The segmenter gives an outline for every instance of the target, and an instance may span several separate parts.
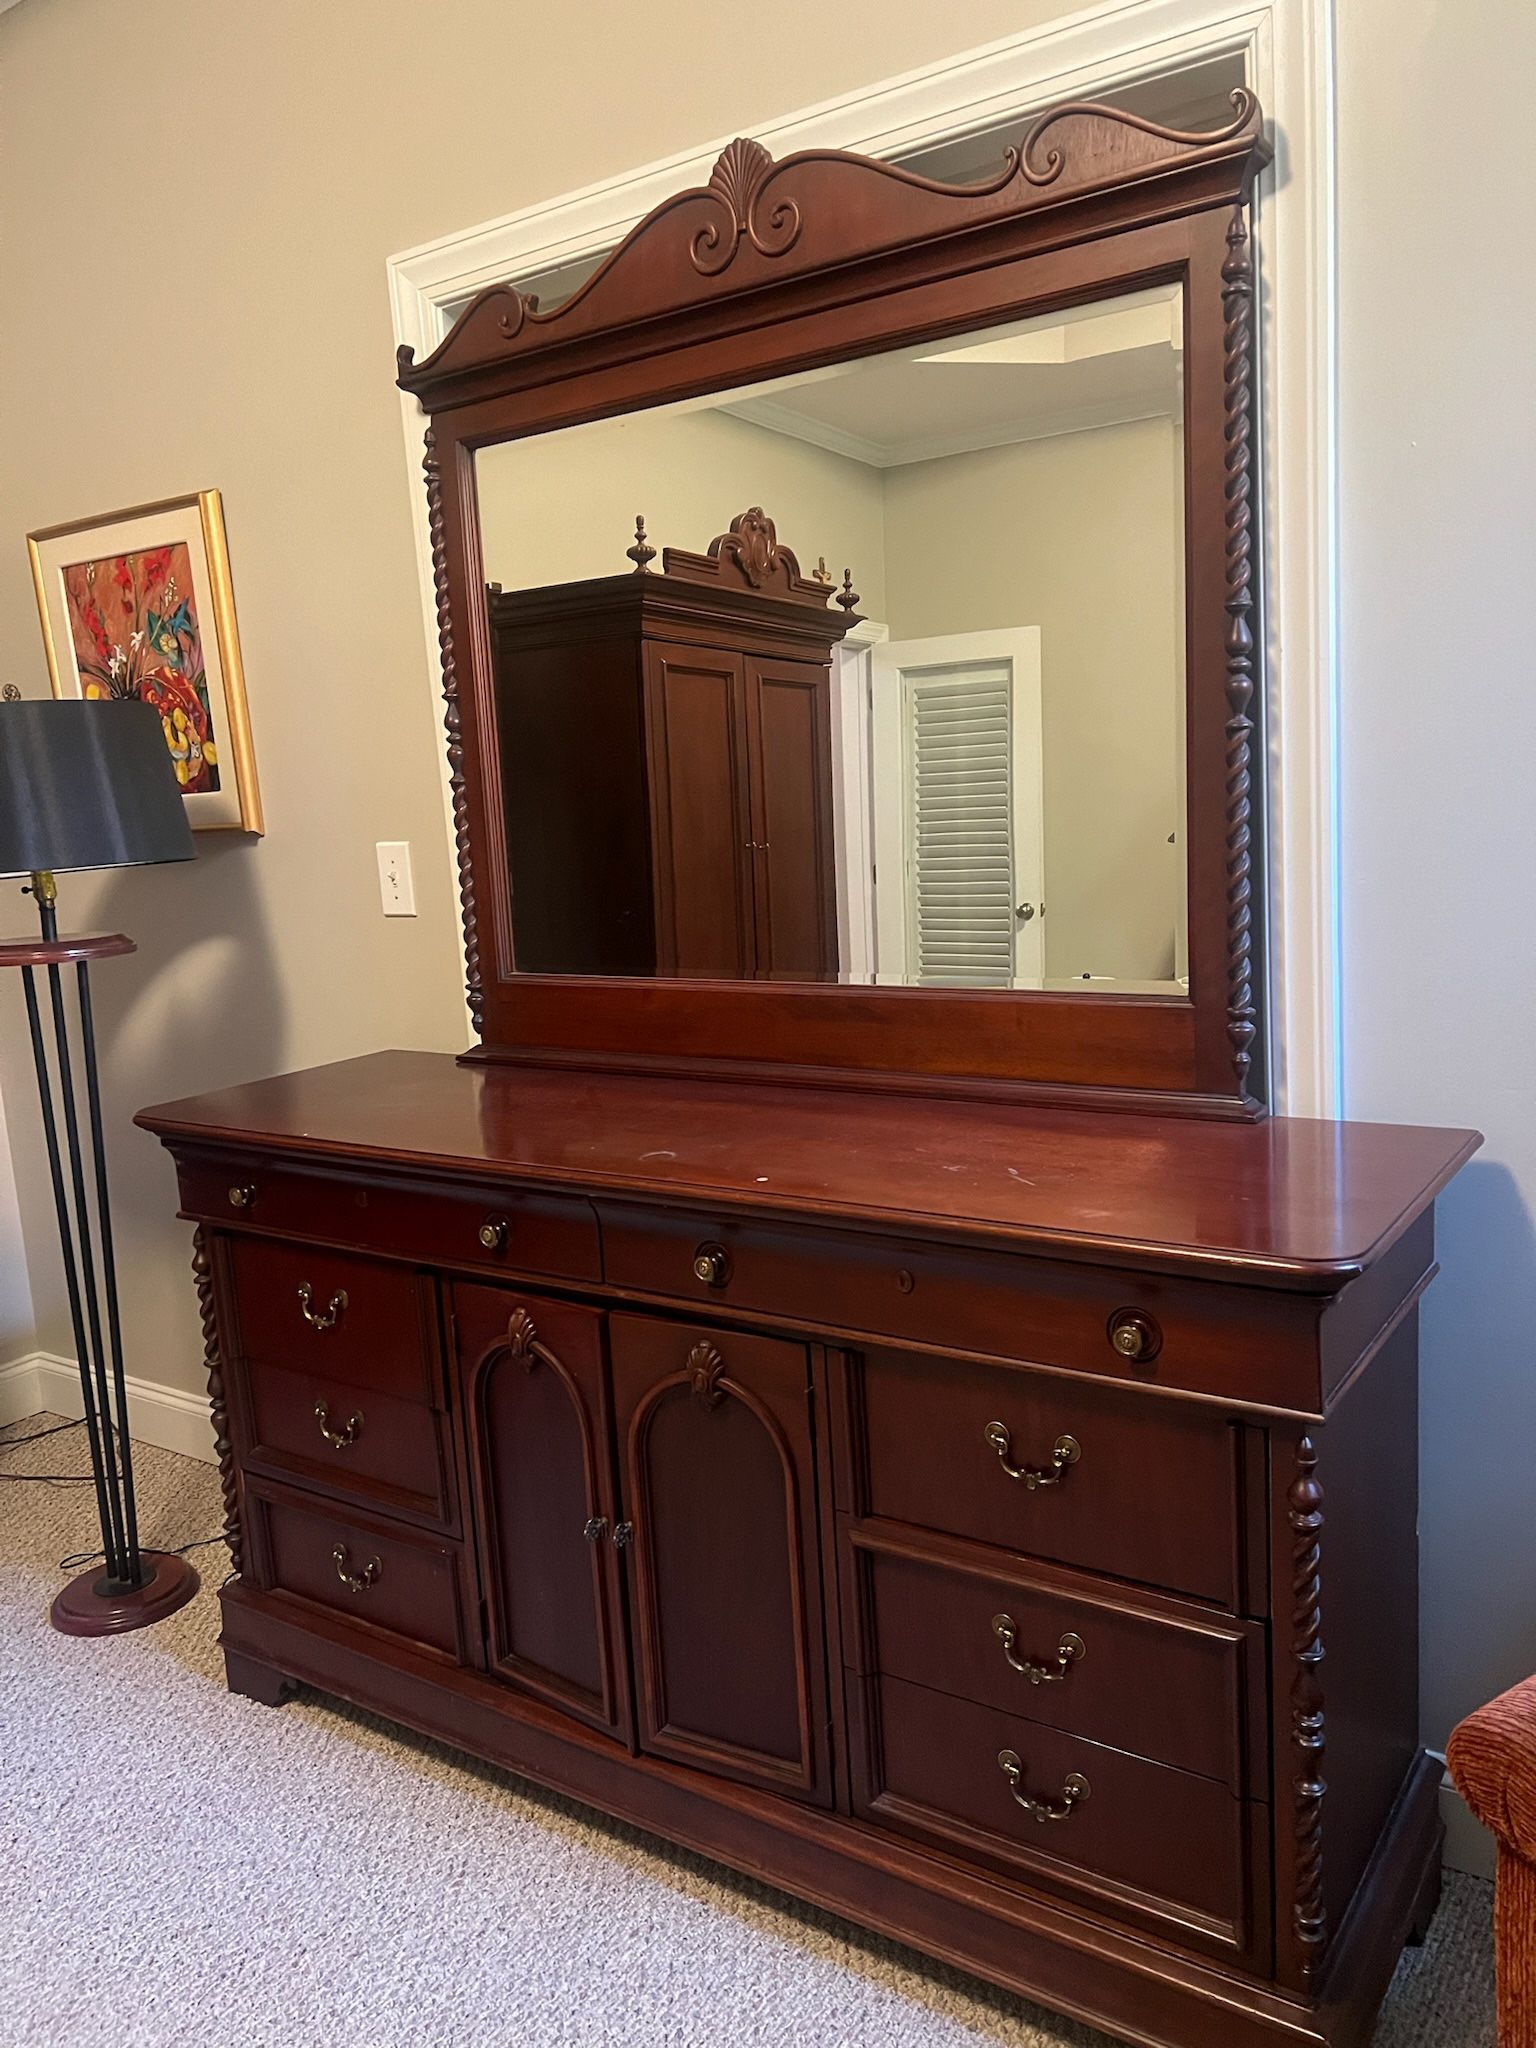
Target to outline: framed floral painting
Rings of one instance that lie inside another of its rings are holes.
[[[193,828],[262,832],[262,814],[250,731],[220,493],[212,490],[33,532],[28,543],[53,692],[56,697],[141,698],[156,707]]]

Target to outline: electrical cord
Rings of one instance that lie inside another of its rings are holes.
[[[95,1475],[23,1474],[0,1471],[0,1481],[58,1486],[92,1485]],[[30,1444],[64,1432],[82,1427],[84,1418],[77,1418],[18,1437],[0,1437],[0,1452]],[[105,1563],[105,1553],[99,1550],[71,1555],[59,1561],[60,1571],[81,1571],[97,1561]],[[185,1556],[194,1550],[225,1542],[226,1536],[222,1533],[174,1548],[169,1555]],[[114,1427],[112,1432],[115,1440],[119,1434]]]
[[[99,1549],[90,1552],[73,1554],[59,1561],[59,1570],[71,1572],[82,1570],[97,1562],[105,1562],[105,1553]],[[169,1555],[185,1556],[196,1549],[226,1542],[225,1536],[221,1533],[211,1537],[197,1540],[164,1553]]]
[[[81,1427],[83,1423],[83,1417],[60,1423],[21,1437],[8,1437],[0,1438],[0,1451],[25,1445],[63,1432]],[[5,1425],[0,1427],[7,1427],[15,1425]]]
[[[63,1487],[94,1484],[94,1475],[44,1474],[25,1474],[0,1471],[0,1481],[25,1484],[38,1484]],[[83,1418],[78,1418],[18,1437],[0,1437],[0,1451],[23,1446],[83,1426]]]

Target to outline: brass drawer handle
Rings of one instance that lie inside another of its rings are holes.
[[[998,1755],[998,1763],[1008,1780],[1013,1800],[1032,1818],[1041,1824],[1066,1820],[1090,1795],[1090,1784],[1081,1774],[1073,1773],[1066,1777],[1059,1801],[1036,1800],[1020,1790],[1023,1769],[1019,1756],[1010,1749],[1004,1749]]]
[[[1007,1426],[998,1420],[987,1423],[984,1432],[984,1440],[996,1452],[1003,1471],[1012,1479],[1022,1481],[1029,1491],[1060,1485],[1066,1469],[1078,1462],[1082,1449],[1077,1440],[1069,1434],[1059,1435],[1053,1447],[1052,1461],[1049,1468],[1034,1468],[1010,1463],[1011,1436]]]
[[[300,1284],[297,1290],[303,1316],[306,1322],[317,1331],[325,1331],[335,1326],[348,1305],[348,1297],[345,1290],[338,1290],[331,1298],[327,1308],[323,1311],[316,1311],[313,1307],[313,1290],[308,1282]]]
[[[1017,1630],[1012,1618],[1004,1612],[992,1617],[992,1628],[1002,1645],[1005,1657],[1011,1667],[1029,1680],[1033,1686],[1064,1681],[1074,1663],[1087,1654],[1081,1636],[1071,1632],[1063,1634],[1058,1645],[1054,1665],[1022,1658],[1016,1655]]]
[[[489,1217],[480,1225],[478,1233],[478,1241],[483,1248],[489,1251],[503,1251],[506,1247],[509,1235],[509,1224],[505,1218],[497,1217]]]
[[[315,1404],[314,1412],[322,1436],[329,1445],[338,1450],[349,1448],[358,1440],[363,1427],[364,1417],[361,1411],[354,1412],[342,1430],[331,1429],[328,1404],[322,1399]]]
[[[243,1209],[252,1206],[256,1199],[256,1187],[251,1184],[233,1184],[228,1189],[228,1200],[232,1207]]]
[[[346,1588],[354,1594],[361,1594],[373,1586],[379,1578],[381,1570],[380,1561],[376,1555],[358,1573],[350,1570],[349,1555],[346,1545],[338,1544],[333,1548],[332,1555],[338,1577]]]

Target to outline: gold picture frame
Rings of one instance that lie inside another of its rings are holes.
[[[206,490],[37,530],[26,536],[53,696],[144,696],[160,710],[193,830],[234,830],[260,836],[264,825],[238,634],[221,494]]]

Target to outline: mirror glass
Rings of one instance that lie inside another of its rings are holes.
[[[1184,727],[1184,479],[1181,292],[1169,285],[480,450],[477,480],[518,970],[522,972],[1170,993],[1187,989]]]

